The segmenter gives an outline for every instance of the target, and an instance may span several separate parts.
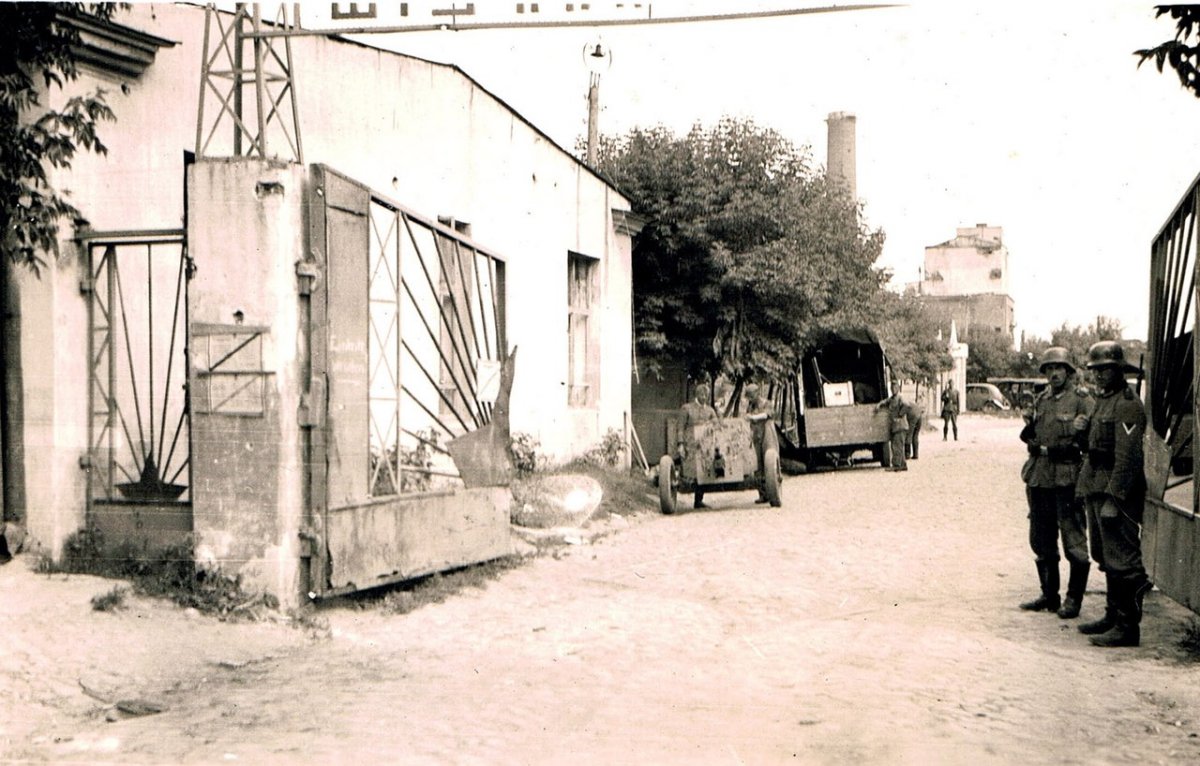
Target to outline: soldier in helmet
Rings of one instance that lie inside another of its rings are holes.
[[[1049,347],[1042,355],[1039,367],[1049,383],[1035,400],[1021,434],[1030,454],[1020,473],[1025,483],[1029,510],[1029,540],[1035,559],[1041,590],[1038,598],[1019,604],[1023,610],[1056,612],[1060,618],[1069,619],[1079,615],[1090,567],[1088,556],[1085,515],[1075,496],[1075,487],[1082,459],[1084,437],[1093,401],[1069,383],[1076,372],[1065,347]],[[1059,537],[1063,552],[1069,563],[1069,573],[1065,599],[1060,602]]]
[[[1122,346],[1114,341],[1100,341],[1089,348],[1087,366],[1094,374],[1096,386],[1096,404],[1087,429],[1086,452],[1077,485],[1077,496],[1085,502],[1089,529],[1091,554],[1106,577],[1107,591],[1106,611],[1101,619],[1078,626],[1080,631],[1091,636],[1091,643],[1101,647],[1139,646],[1143,598],[1153,587],[1144,569],[1140,541],[1140,529],[1145,491],[1142,441],[1146,424],[1146,417],[1142,404],[1125,380],[1125,372],[1138,372],[1137,368],[1127,363]]]
[[[765,450],[770,443],[768,433],[773,427],[772,419],[774,406],[769,396],[765,396],[757,383],[750,383],[745,387],[746,399],[746,417],[750,422],[757,467],[755,473],[755,477],[762,488],[765,468]],[[764,490],[760,488],[757,503],[767,503],[768,498]]]
[[[711,390],[708,384],[702,381],[696,385],[693,400],[683,405],[679,438],[676,448],[676,463],[688,458],[688,441],[694,436],[694,427],[698,424],[717,419],[718,415],[715,409],[710,403],[710,396]],[[703,501],[704,493],[702,489],[697,489],[694,494],[694,502],[693,507],[697,509],[707,508]]]

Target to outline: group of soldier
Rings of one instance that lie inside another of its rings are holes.
[[[1021,610],[1055,612],[1062,620],[1079,617],[1090,570],[1089,553],[1106,579],[1106,606],[1102,617],[1077,625],[1094,645],[1104,647],[1139,646],[1143,599],[1153,587],[1142,564],[1140,530],[1145,492],[1142,443],[1147,419],[1141,402],[1125,379],[1139,369],[1127,362],[1121,344],[1105,340],[1090,346],[1086,366],[1094,378],[1092,391],[1080,384],[1068,350],[1059,346],[1046,349],[1038,362],[1048,383],[1024,415],[1026,423],[1020,435],[1030,454],[1020,473],[1026,487],[1029,512],[1029,540],[1035,559],[1041,593],[1034,599],[1020,604]],[[1060,599],[1059,544],[1070,565],[1065,595]]]
[[[919,459],[920,434],[924,424],[924,412],[919,406],[904,399],[898,389],[890,396],[877,406],[888,411],[890,430],[890,459],[886,468],[890,471],[908,471],[907,459]],[[959,395],[952,382],[947,382],[940,396],[943,425],[943,440],[947,440],[952,427],[954,440],[958,441],[958,428],[957,417],[959,409]]]
[[[1143,405],[1125,378],[1141,371],[1126,361],[1123,347],[1117,341],[1100,341],[1089,347],[1086,369],[1093,375],[1092,387],[1084,386],[1066,348],[1047,347],[1038,363],[1048,382],[1024,414],[1025,425],[1019,435],[1030,453],[1021,470],[1028,502],[1029,542],[1035,558],[1040,591],[1036,598],[1019,604],[1022,610],[1050,612],[1065,620],[1079,617],[1093,560],[1106,580],[1106,605],[1102,617],[1077,625],[1094,645],[1104,647],[1139,646],[1144,597],[1153,587],[1142,562],[1140,531],[1146,487],[1142,441],[1147,421]],[[896,393],[878,404],[890,414],[892,471],[907,471],[907,458],[917,459],[923,412]],[[717,417],[706,385],[700,384],[693,401],[684,406],[685,427]],[[949,383],[941,396],[944,440],[952,429],[957,441],[958,394]],[[748,414],[759,430],[764,427],[771,406],[755,385],[747,386]],[[1060,595],[1059,540],[1069,566],[1065,596]],[[702,490],[695,493],[695,507],[704,507]],[[761,450],[761,437],[756,428],[755,451]]]

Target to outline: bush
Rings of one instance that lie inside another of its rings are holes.
[[[584,461],[600,467],[615,468],[624,465],[624,457],[627,447],[622,434],[616,430],[610,428],[606,433],[599,444],[593,447],[585,453]]]
[[[545,462],[544,458],[539,454],[540,442],[537,438],[530,434],[521,432],[514,432],[511,437],[511,450],[515,469],[518,477],[526,477],[537,471]]]
[[[56,565],[47,558],[39,562],[38,571],[45,573],[71,573],[132,580],[133,592],[142,595],[166,598],[181,606],[224,617],[245,615],[249,606],[273,609],[279,605],[274,597],[267,595],[254,596],[242,590],[240,576],[229,576],[217,570],[198,569],[194,562],[193,546],[190,541],[166,548],[154,550],[141,549],[131,544],[122,544],[106,550],[99,532],[85,528],[71,535],[66,542],[61,563]],[[125,596],[114,595],[119,586],[111,593],[93,600],[93,607],[101,611],[120,606]],[[97,599],[105,605],[97,606]]]
[[[122,586],[116,586],[105,594],[97,595],[91,599],[91,605],[94,610],[103,612],[119,610],[125,608],[125,599],[128,593],[128,589]]]

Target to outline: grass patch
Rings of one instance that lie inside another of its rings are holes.
[[[61,563],[55,564],[46,557],[39,562],[37,570],[44,573],[86,574],[100,577],[129,580],[135,594],[167,599],[180,606],[227,619],[257,617],[260,610],[278,608],[277,600],[268,594],[252,595],[242,590],[240,577],[232,577],[217,571],[208,571],[195,567],[192,544],[188,542],[158,550],[144,550],[130,544],[119,545],[106,549],[98,532],[82,530],[72,535],[66,542]],[[95,602],[102,599],[111,608],[118,608],[124,603],[125,593],[118,598],[111,593],[93,599],[93,607],[104,612]]]
[[[1183,634],[1178,643],[1179,647],[1191,658],[1195,660],[1200,660],[1200,621],[1193,617],[1185,627]]]
[[[103,594],[95,596],[91,599],[91,603],[93,610],[103,612],[116,611],[124,608],[128,589],[122,586],[115,586],[113,589]]]
[[[500,558],[441,573],[436,573],[383,588],[346,596],[347,601],[362,609],[378,609],[393,614],[407,614],[426,605],[440,603],[468,588],[485,589],[490,582],[499,578],[502,574],[518,567],[524,562],[520,556],[506,556]]]

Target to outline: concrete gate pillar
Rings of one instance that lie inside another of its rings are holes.
[[[189,375],[192,443],[192,492],[197,564],[240,576],[247,590],[272,593],[287,607],[299,602],[303,475],[301,435],[297,414],[300,403],[300,320],[296,265],[303,255],[305,235],[303,210],[305,169],[299,165],[240,158],[199,161],[188,168],[188,248],[196,269],[189,294]]]

